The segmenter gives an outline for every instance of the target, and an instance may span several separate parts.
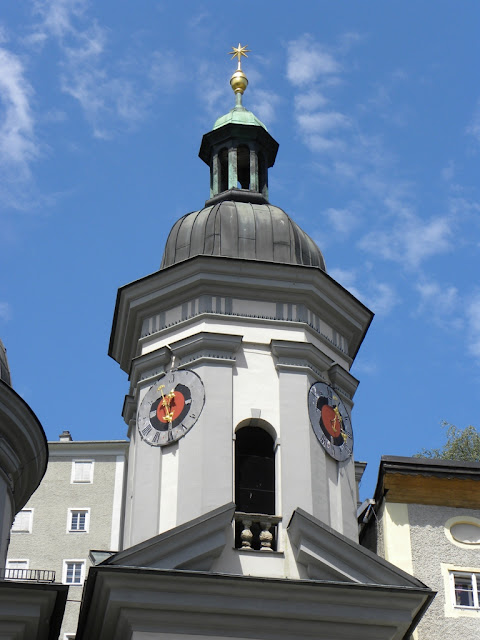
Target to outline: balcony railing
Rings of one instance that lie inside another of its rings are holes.
[[[55,571],[47,570],[29,569],[8,568],[4,569],[0,569],[0,580],[27,581],[46,583],[51,583],[55,582]]]
[[[277,550],[277,524],[283,519],[279,516],[264,514],[237,512],[235,514],[235,547],[244,550],[248,550],[273,551]]]

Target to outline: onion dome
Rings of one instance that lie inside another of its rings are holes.
[[[225,200],[201,210],[187,214],[175,223],[168,237],[161,266],[165,268],[192,257],[202,255],[227,257],[317,267],[326,271],[323,255],[312,239],[281,209],[270,204],[261,204]]]
[[[0,379],[4,382],[11,386],[11,381],[10,370],[6,353],[6,349],[1,339],[0,340]]]
[[[264,124],[242,105],[242,96],[249,83],[241,67],[241,59],[250,50],[240,45],[232,48],[231,56],[238,58],[238,66],[230,81],[236,100],[235,106],[229,113],[217,119],[212,130],[203,136],[199,156],[210,168],[210,197],[205,203],[205,208],[188,214],[176,222],[169,235],[160,268],[165,268],[198,255],[219,256],[315,267],[326,270],[323,256],[315,243],[282,209],[268,203],[268,169],[274,165],[279,145],[268,132]]]

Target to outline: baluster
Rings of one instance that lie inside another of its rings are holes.
[[[241,533],[242,549],[252,549],[251,543],[253,538],[253,534],[250,528],[251,528],[252,524],[252,520],[244,519],[242,521],[243,529]]]
[[[269,521],[260,521],[260,525],[262,530],[259,535],[259,539],[261,544],[261,551],[272,551],[273,534],[270,532],[271,524]]]

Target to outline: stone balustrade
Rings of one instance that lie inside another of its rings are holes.
[[[244,551],[251,551],[255,550],[266,551],[273,551],[277,550],[277,525],[282,520],[281,516],[253,513],[235,512],[235,547]]]

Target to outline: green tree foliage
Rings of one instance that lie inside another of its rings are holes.
[[[447,438],[446,442],[442,448],[428,450],[424,449],[413,457],[431,458],[468,461],[480,461],[480,434],[474,426],[470,425],[462,429],[452,424],[446,422],[442,422],[442,426],[446,431]]]

